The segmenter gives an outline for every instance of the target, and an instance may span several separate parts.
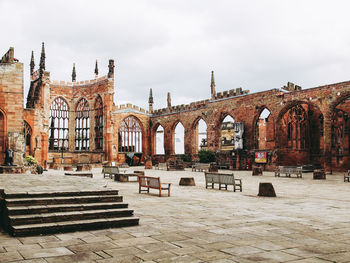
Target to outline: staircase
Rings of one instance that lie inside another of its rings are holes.
[[[3,193],[2,218],[2,222],[3,228],[13,236],[26,236],[66,232],[92,230],[119,227],[133,226],[139,224],[139,218],[133,217],[133,210],[128,209],[128,204],[122,202],[124,197],[118,195],[118,190],[104,190],[102,191],[55,192],[40,193],[36,192],[30,193]]]

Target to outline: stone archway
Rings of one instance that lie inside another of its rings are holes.
[[[335,103],[330,107],[331,113],[330,137],[330,141],[331,167],[335,170],[343,170],[350,169],[350,94],[341,98]]]
[[[208,143],[207,136],[208,138],[207,131],[207,125],[206,121],[203,118],[199,117],[193,122],[192,126],[192,154],[197,154],[200,149],[208,149]]]
[[[278,151],[277,164],[282,165],[302,165],[311,163],[316,164],[322,163],[322,159],[320,155],[322,142],[323,142],[322,126],[323,114],[317,106],[311,103],[302,101],[292,101],[281,110],[277,118],[275,132],[276,144]]]

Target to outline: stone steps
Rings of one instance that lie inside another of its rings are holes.
[[[120,227],[138,225],[139,219],[133,216],[133,210],[128,209],[128,204],[122,202],[124,197],[118,195],[118,191],[114,190],[105,190],[101,191],[56,192],[5,193],[3,196],[5,208],[2,215],[2,222],[4,229],[14,236],[20,236],[37,235],[84,230],[101,229],[113,227]]]
[[[120,202],[114,203],[116,202],[106,202],[104,203],[99,203],[77,204],[70,204],[68,207],[66,204],[52,205],[48,205],[26,206],[13,206],[7,207],[8,213],[10,215],[20,215],[29,214],[52,213],[59,212],[80,211],[89,210],[104,209],[127,208],[128,204]]]
[[[54,223],[32,224],[11,226],[9,231],[12,236],[28,236],[59,233],[78,231],[83,231],[101,229],[121,227],[125,227],[138,225],[139,219],[134,217],[119,217],[117,218],[112,218],[92,219],[72,221],[66,221]]]
[[[9,206],[24,206],[42,205],[65,204],[73,204],[86,203],[109,202],[122,202],[122,196],[114,195],[95,195],[93,196],[75,196],[71,197],[67,196],[51,197],[44,197],[36,198],[38,197],[27,198],[5,199],[6,205]]]
[[[54,192],[27,192],[19,193],[21,192],[11,193],[5,193],[5,198],[24,198],[39,197],[37,198],[44,197],[51,197],[68,196],[72,197],[73,196],[82,196],[103,195],[118,195],[120,191],[116,190],[103,190],[99,191],[94,190],[90,191],[64,191],[58,192],[60,191]]]
[[[28,224],[34,224],[49,223],[67,221],[73,221],[80,220],[80,218],[91,219],[101,218],[105,218],[129,216],[133,216],[133,210],[127,209],[108,209],[104,210],[97,210],[79,211],[75,211],[55,213],[30,214],[22,215],[15,215],[9,216],[10,223],[13,227],[15,225]]]

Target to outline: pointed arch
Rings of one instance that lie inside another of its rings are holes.
[[[75,129],[75,149],[81,151],[88,151],[90,148],[90,109],[88,101],[84,98],[82,98],[77,102],[76,107]]]
[[[49,150],[67,150],[69,146],[69,107],[67,101],[62,97],[58,97],[53,100],[50,106],[50,117],[49,140]]]
[[[279,154],[277,161],[279,165],[301,165],[311,163],[320,163],[320,149],[322,146],[324,141],[323,134],[323,115],[318,106],[312,102],[296,100],[295,101],[291,101],[280,111],[276,120],[275,130],[276,146],[282,154]],[[293,158],[298,155],[297,159]]]
[[[155,141],[154,150],[155,154],[159,155],[160,154],[165,154],[164,143],[164,129],[162,125],[161,124],[157,124],[157,125],[155,128],[155,138],[154,143]]]
[[[25,143],[25,154],[28,155],[32,155],[31,152],[31,145],[32,129],[28,122],[24,120],[23,125],[23,131]]]
[[[103,103],[102,99],[100,95],[98,95],[96,99],[94,104],[95,120],[95,149],[98,150],[102,150],[103,148],[103,139],[104,127],[103,108]]]
[[[197,117],[193,123],[192,126],[193,136],[192,140],[194,148],[194,153],[198,153],[198,150],[202,149],[206,149],[208,148],[207,137],[207,124],[205,120],[201,117]]]
[[[185,130],[184,126],[181,121],[178,121],[174,123],[172,131],[173,131],[173,137],[174,153],[177,154],[184,154],[185,152],[185,146],[184,141],[185,137]]]
[[[271,135],[272,132],[273,134],[273,124],[274,123],[270,122],[270,118],[271,112],[267,107],[264,106],[259,109],[257,116],[253,119],[255,119],[254,128],[254,148],[257,149],[268,149],[269,147],[268,142],[269,136],[267,135]]]
[[[234,125],[235,119],[230,114],[227,114],[223,115],[221,123],[219,127],[220,127],[220,139],[221,145],[220,149],[223,150],[233,150],[234,148],[234,138],[235,132]]]
[[[143,132],[142,125],[139,119],[132,115],[130,115],[125,118],[124,119],[120,125],[119,130],[118,136],[119,140],[119,152],[122,153],[132,152],[135,153],[135,152],[140,153],[142,152],[142,140]]]

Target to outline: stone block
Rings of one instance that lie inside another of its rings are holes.
[[[269,197],[276,197],[276,194],[273,186],[272,183],[267,182],[263,182],[259,183],[259,191],[258,196]]]

